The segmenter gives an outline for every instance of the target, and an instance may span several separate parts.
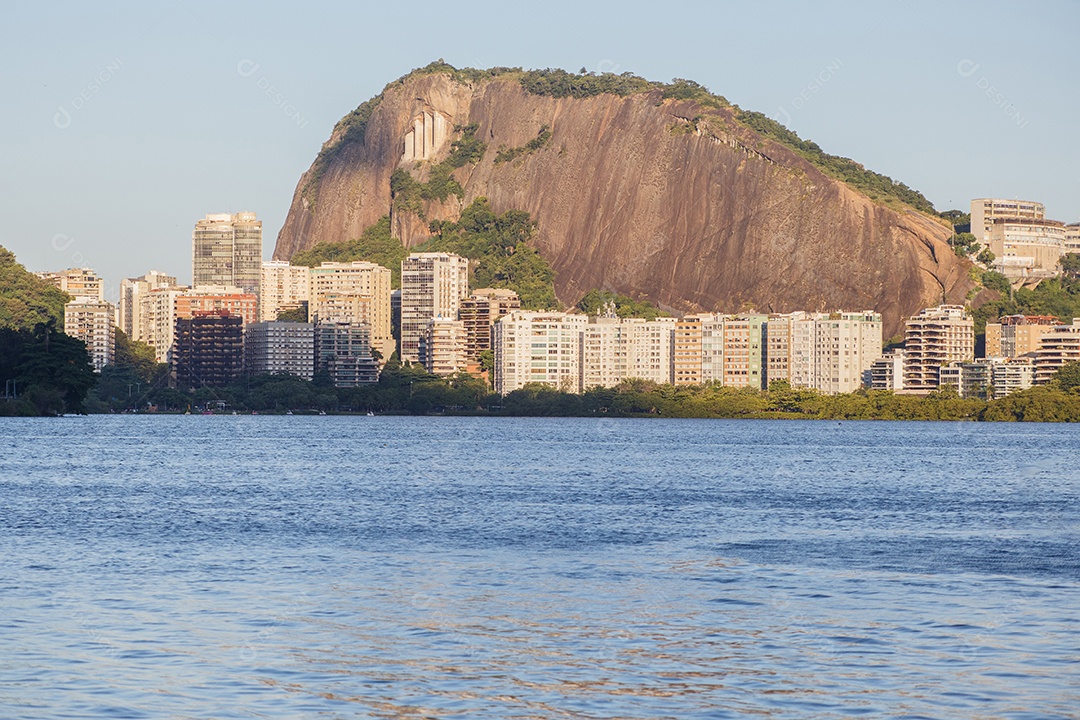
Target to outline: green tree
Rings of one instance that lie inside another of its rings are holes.
[[[1080,388],[1080,362],[1071,362],[1063,366],[1054,374],[1053,379],[1060,388],[1065,391],[1071,391],[1076,388]]]
[[[1072,252],[1063,254],[1059,260],[1059,266],[1066,277],[1074,280],[1080,278],[1080,253]]]

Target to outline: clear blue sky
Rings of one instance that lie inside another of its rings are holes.
[[[0,32],[0,240],[31,270],[92,266],[115,288],[121,278],[157,269],[190,279],[190,232],[205,213],[253,210],[264,220],[264,254],[269,257],[299,178],[338,119],[392,80],[439,57],[457,66],[557,67],[633,73],[652,79],[691,78],[742,107],[766,112],[834,154],[847,156],[920,190],[940,209],[967,208],[972,197],[1000,196],[1042,200],[1055,220],[1080,221],[1080,143],[1077,138],[1080,2],[945,3],[911,0],[876,2],[591,2],[575,1],[433,3],[164,1],[158,2],[6,2]]]

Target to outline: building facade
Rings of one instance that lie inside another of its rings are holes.
[[[429,321],[424,333],[421,337],[419,348],[420,361],[430,373],[443,377],[466,371],[468,366],[467,343],[467,331],[464,321],[445,318],[434,318]]]
[[[521,305],[519,297],[516,292],[506,289],[483,288],[474,290],[469,296],[461,301],[458,318],[464,323],[465,333],[465,353],[467,364],[471,367],[478,365],[481,353],[492,350],[493,330],[495,322],[504,315],[519,309]]]
[[[905,353],[902,348],[890,350],[871,363],[869,388],[877,390],[886,390],[894,392],[904,390],[904,369]]]
[[[298,309],[310,303],[311,277],[311,268],[304,266],[295,266],[286,261],[264,261],[261,267],[259,301],[259,318],[260,322],[277,321],[278,313],[284,310]]]
[[[136,338],[154,348],[156,360],[160,363],[169,363],[175,333],[176,299],[191,289],[185,286],[154,288],[140,297],[140,324],[143,328],[140,336]]]
[[[993,268],[1011,279],[1033,277],[1052,277],[1060,273],[1059,261],[1065,249],[1065,228],[1063,223],[1051,220],[1005,219],[1000,218],[993,221],[989,235],[989,248],[994,255]]]
[[[172,353],[172,364],[176,385],[183,390],[193,390],[203,387],[222,387],[238,379],[242,375],[243,361],[243,331],[244,323],[241,317],[231,314],[226,310],[195,311],[189,316],[177,317],[174,343]]]
[[[260,290],[262,267],[262,223],[253,212],[242,212],[234,214],[208,214],[204,219],[197,221],[192,237],[192,282],[195,289],[204,286],[233,286],[241,288],[243,292],[257,296]]]
[[[1035,357],[1035,383],[1040,385],[1050,382],[1057,371],[1067,364],[1080,361],[1080,318],[1076,318],[1071,325],[1058,325],[1041,337],[1040,344]]]
[[[56,272],[39,272],[35,274],[72,296],[73,300],[86,299],[100,302],[104,301],[104,285],[102,279],[90,268],[70,268]]]
[[[148,333],[148,319],[143,311],[147,305],[142,301],[151,290],[177,286],[176,276],[170,276],[158,271],[152,270],[143,276],[134,278],[126,278],[120,282],[119,317],[118,325],[130,339],[145,342],[145,338]]]
[[[244,330],[244,369],[247,374],[286,374],[312,381],[315,368],[315,329],[313,324],[300,322],[266,321],[250,324]]]
[[[991,230],[996,219],[1012,219],[1040,221],[1045,219],[1045,206],[1040,202],[1013,199],[991,198],[980,198],[971,200],[971,211],[970,215],[971,231],[983,246],[989,246]]]
[[[932,308],[927,308],[917,315],[910,318],[906,323],[905,346],[904,389],[916,392],[928,392],[937,388],[939,383],[939,368],[954,362],[966,362],[974,359],[974,322],[963,306],[942,305]]]
[[[335,387],[355,387],[378,382],[379,366],[371,353],[371,335],[369,326],[365,323],[353,323],[345,321],[320,320],[315,325],[315,345],[316,371],[328,373]]]
[[[113,305],[93,297],[82,296],[65,304],[64,311],[64,333],[85,343],[95,372],[100,372],[105,366],[113,363],[115,344],[115,309]]]
[[[588,316],[556,312],[518,311],[510,313],[496,322],[494,341],[496,391],[504,395],[532,383],[539,383],[569,392],[581,392],[581,334],[588,322]]]
[[[426,330],[428,322],[436,317],[457,319],[461,303],[468,295],[468,259],[449,253],[412,253],[402,262],[401,277],[401,330],[400,349],[402,362],[418,362],[420,338]]]
[[[330,321],[345,323],[356,323],[363,322],[369,325],[371,343],[379,352],[384,360],[389,359],[395,348],[391,326],[391,270],[371,262],[356,261],[345,263],[324,263],[311,270],[311,285],[310,318],[313,322]]]
[[[985,355],[989,358],[1016,358],[1033,354],[1038,350],[1041,337],[1059,324],[1054,316],[1036,316],[1014,315],[1001,317],[996,323],[987,323],[985,331]]]
[[[176,296],[175,303],[175,316],[179,318],[193,317],[195,313],[218,312],[224,311],[239,318],[245,326],[258,321],[258,300],[256,295],[244,292],[241,288],[222,286],[204,286],[191,289]]]
[[[585,390],[594,387],[611,387],[627,379],[641,379],[662,384],[671,384],[673,380],[675,337],[677,322],[674,318],[659,318],[649,321],[642,318],[600,317],[591,318],[581,329],[580,387]]]

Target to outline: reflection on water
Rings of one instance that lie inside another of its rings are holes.
[[[1055,427],[879,423],[857,424],[356,418],[198,418],[0,420],[6,451],[0,458],[0,705],[10,717],[772,717],[1074,717],[1080,702],[1077,679],[1080,486],[1072,473],[1077,431]]]

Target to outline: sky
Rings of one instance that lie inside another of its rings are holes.
[[[741,107],[766,113],[833,154],[846,156],[923,192],[940,209],[964,209],[977,197],[1014,197],[1045,202],[1049,218],[1080,221],[1080,143],[1077,139],[1080,2],[926,2],[919,0],[784,2],[601,2],[550,0],[452,3],[415,0],[410,3],[162,0],[158,2],[5,2],[0,26],[0,242],[32,271],[92,266],[107,282],[106,297],[116,300],[120,280],[157,269],[190,281],[192,226],[207,213],[255,211],[264,223],[264,256],[269,259],[300,176],[309,166],[337,120],[402,74],[440,58],[458,67],[516,66],[633,73],[653,80],[692,79]]]

